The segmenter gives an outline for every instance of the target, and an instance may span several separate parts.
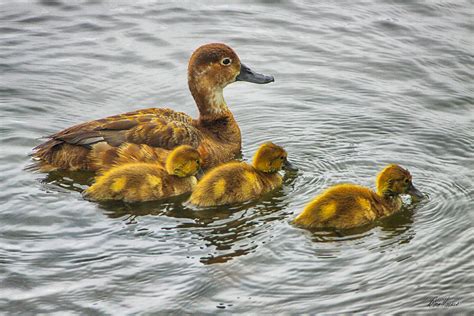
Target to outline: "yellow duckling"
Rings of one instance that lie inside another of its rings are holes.
[[[395,164],[391,164],[384,168],[378,175],[376,181],[376,186],[377,192],[365,187],[351,184],[343,184],[332,186],[318,196],[306,206],[302,213],[295,218],[294,223],[301,226],[309,228],[338,228],[342,229],[360,226],[371,222],[379,218],[390,215],[400,210],[402,205],[401,194],[407,194],[411,195],[413,199],[419,199],[423,197],[422,193],[415,188],[412,183],[412,177],[409,171]]]
[[[197,150],[187,145],[182,145],[175,148],[168,156],[165,165],[164,169],[160,163],[144,162],[133,162],[115,166],[96,178],[96,182],[84,192],[84,197],[90,200],[100,201],[107,200],[122,200],[126,202],[138,202],[156,200],[168,197],[179,195],[190,192],[197,183],[196,174],[200,169],[201,163],[201,159]]]
[[[192,193],[189,203],[199,206],[212,206],[229,204],[247,201],[256,198],[281,186],[282,184],[282,177],[278,173],[284,166],[288,164],[286,151],[281,147],[269,142],[261,145],[254,156],[252,165],[242,162],[228,162],[213,169],[202,178]]]

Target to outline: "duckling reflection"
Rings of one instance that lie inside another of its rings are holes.
[[[140,202],[153,200],[157,200],[190,192],[197,183],[195,175],[200,169],[201,161],[198,151],[190,146],[186,145],[182,145],[177,147],[168,155],[164,169],[160,163],[148,163],[144,162],[128,163],[111,168],[98,177],[93,185],[84,192],[84,197],[90,200],[98,201],[109,200],[122,200],[126,202]]]
[[[268,233],[268,226],[277,221],[283,221],[289,216],[287,194],[285,186],[258,200],[225,207],[220,206],[198,210],[186,206],[181,203],[186,199],[182,196],[178,196],[158,201],[133,204],[127,204],[120,201],[108,201],[97,204],[109,218],[119,218],[127,222],[133,221],[140,229],[146,229],[150,227],[143,227],[141,217],[149,215],[176,219],[176,225],[168,220],[163,222],[164,227],[158,229],[149,229],[160,232],[164,230],[177,232],[180,236],[184,234],[192,237],[179,240],[189,242],[190,249],[196,249],[189,253],[189,256],[197,259],[203,264],[209,264],[222,263],[255,251],[262,244],[257,241],[258,236]],[[153,223],[160,225],[161,221],[157,220]],[[290,183],[295,178],[286,180]]]
[[[94,173],[89,171],[76,171],[59,170],[48,173],[46,177],[42,179],[39,179],[39,181],[42,185],[44,189],[64,192],[73,191],[81,193],[85,189],[92,184],[94,177]]]
[[[248,201],[257,198],[282,186],[283,177],[278,173],[288,162],[286,151],[281,147],[270,142],[261,145],[254,156],[252,165],[242,162],[230,162],[219,166],[213,169],[202,178],[192,193],[189,202],[194,205],[204,207],[230,204]]]
[[[333,228],[344,229],[357,227],[371,223],[375,220],[392,214],[400,210],[402,206],[402,201],[399,195],[406,194],[411,195],[413,200],[421,199],[424,196],[412,185],[412,177],[408,170],[404,169],[398,165],[392,164],[383,169],[378,175],[376,181],[377,193],[368,188],[351,184],[342,184],[331,187],[318,196],[306,206],[302,213],[295,218],[294,223],[300,226],[308,228]]]
[[[196,234],[200,235],[206,246],[206,254],[200,256],[200,263],[207,264],[223,263],[233,259],[255,251],[261,245],[256,240],[260,235],[265,234],[268,230],[268,225],[275,221],[283,220],[290,214],[283,211],[287,205],[283,188],[273,193],[272,196],[258,202],[252,202],[237,206],[224,209],[221,207],[205,210],[197,211],[200,220],[195,224],[184,224],[179,227],[195,228],[197,224],[207,228],[207,230],[197,230]]]

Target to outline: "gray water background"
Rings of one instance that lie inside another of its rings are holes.
[[[71,1],[5,1],[0,4],[0,312],[7,314],[64,314],[243,313],[395,313],[474,313],[473,270],[474,8],[473,1],[249,1],[237,2]],[[83,200],[80,193],[91,182],[90,174],[60,172],[47,175],[25,171],[32,148],[43,140],[39,138],[80,122],[142,108],[165,106],[197,116],[197,110],[187,88],[186,67],[192,50],[207,42],[224,42],[234,48],[243,62],[260,72],[275,75],[275,83],[261,86],[248,83],[235,83],[225,89],[225,97],[243,133],[243,159],[249,160],[260,143],[271,140],[285,147],[299,171],[288,177],[283,188],[261,200],[234,207],[197,211],[181,206],[182,199],[128,206],[120,203],[96,204]],[[289,224],[307,202],[329,185],[348,181],[373,187],[376,173],[389,163],[399,163],[411,171],[415,184],[428,198],[372,226],[343,235],[302,230]],[[450,297],[458,306],[428,306],[434,297]]]

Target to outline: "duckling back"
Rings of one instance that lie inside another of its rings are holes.
[[[84,192],[84,196],[88,199],[96,201],[111,200],[122,200],[126,202],[133,202],[157,200],[190,192],[196,184],[197,180],[194,176],[184,177],[179,177],[171,175],[164,169],[159,164],[138,162],[139,163],[129,163],[111,168],[96,178],[96,182]]]
[[[277,173],[265,173],[244,162],[230,162],[213,169],[202,178],[194,190],[190,198],[190,203],[199,206],[212,206],[243,202],[259,197],[263,194],[271,191],[282,185],[282,177]]]
[[[349,184],[341,184],[329,188],[318,196],[306,206],[302,213],[295,218],[294,223],[301,226],[309,228],[349,228],[364,225],[384,215],[386,210],[382,200],[377,194],[368,188],[361,186]]]
[[[93,145],[90,155],[89,155],[92,162],[92,168],[90,169],[104,171],[118,165],[122,165],[128,163],[143,162],[160,164],[160,166],[164,168],[166,159],[170,152],[170,151],[162,148],[152,147],[148,145],[144,144],[124,143],[118,147],[114,147],[104,142]]]

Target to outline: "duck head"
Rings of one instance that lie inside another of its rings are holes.
[[[395,164],[391,164],[386,167],[379,173],[377,177],[376,182],[377,191],[378,195],[388,197],[393,196],[397,196],[401,194],[409,194],[415,202],[423,198],[423,194],[419,190],[415,188],[412,182],[412,177],[409,171]]]
[[[287,159],[287,153],[282,147],[270,142],[268,142],[261,145],[255,154],[253,160],[253,164],[254,168],[260,171],[267,173],[272,173],[277,172],[286,167],[289,163]]]
[[[200,170],[202,162],[200,155],[198,151],[192,147],[188,145],[181,145],[172,150],[169,154],[166,160],[165,166],[166,170],[169,174],[181,177],[195,176]]]
[[[238,55],[227,45],[219,43],[213,43],[204,45],[195,50],[190,59],[188,66],[188,85],[199,109],[201,116],[215,115],[219,115],[219,113],[228,111],[226,104],[223,97],[223,90],[227,85],[236,81],[244,81],[263,84],[275,81],[273,77],[260,74],[253,71],[248,67],[240,62]]]

